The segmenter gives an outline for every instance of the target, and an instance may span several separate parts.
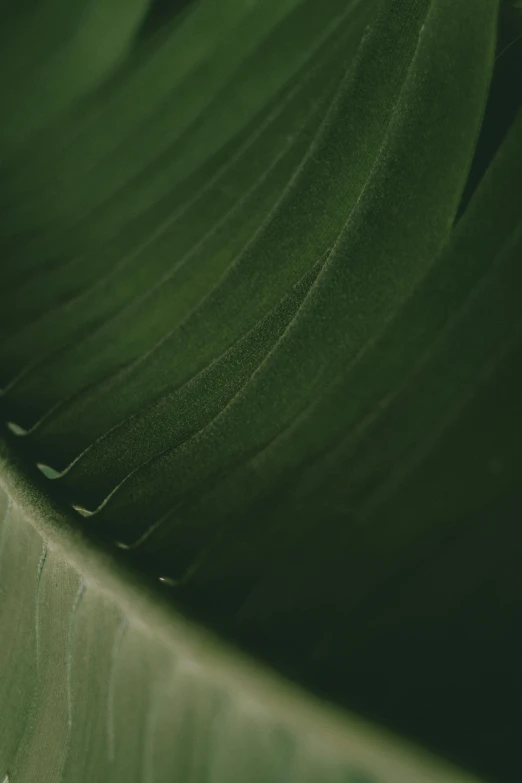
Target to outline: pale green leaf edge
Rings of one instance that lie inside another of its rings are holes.
[[[45,490],[40,477],[20,461],[8,441],[0,439],[0,486],[19,513],[18,524],[32,529],[30,535],[40,537],[44,552],[49,551],[77,573],[78,583],[102,596],[105,605],[112,604],[118,616],[124,615],[126,625],[138,628],[148,656],[153,660],[160,648],[175,660],[189,665],[198,691],[209,688],[228,704],[230,709],[241,713],[241,731],[245,730],[245,716],[263,715],[266,724],[286,736],[296,749],[291,777],[283,772],[284,780],[352,783],[368,777],[369,783],[478,783],[478,778],[464,772],[405,740],[369,723],[357,716],[340,710],[312,696],[246,656],[183,616],[146,581],[85,533]],[[24,608],[17,606],[19,592],[5,591],[3,598],[8,604],[0,614],[0,639],[9,639],[9,627],[2,628],[6,617],[13,618]],[[0,723],[11,720],[17,704],[1,703]],[[33,783],[28,777],[10,777],[10,770],[0,768],[0,780],[5,774],[12,783]],[[101,763],[109,765],[98,771],[107,780],[115,780],[110,771],[118,758]],[[169,691],[173,716],[182,701]],[[354,769],[363,773],[363,777],[345,777],[341,769]],[[209,758],[205,780],[217,780]],[[151,668],[141,667],[145,689]],[[239,779],[231,768],[226,777],[233,783]],[[272,783],[272,777],[259,777],[259,768],[254,779]],[[53,588],[58,594],[63,587],[55,578]],[[253,704],[254,710],[241,710],[240,704]],[[25,721],[34,733],[34,716]],[[228,739],[233,748],[237,732],[237,728]],[[157,779],[144,774],[143,780],[151,783]],[[258,740],[258,732],[254,726],[252,743]],[[19,574],[20,584],[28,576],[25,572]],[[36,689],[36,701],[40,687],[45,692],[45,682]],[[47,713],[37,706],[36,716]],[[26,753],[31,754],[31,743],[26,743]],[[183,782],[174,774],[169,780]],[[256,764],[254,751],[252,764]]]

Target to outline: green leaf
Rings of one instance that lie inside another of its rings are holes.
[[[95,780],[276,783],[392,783],[493,780],[516,782],[520,643],[515,633],[522,597],[518,565],[522,454],[521,378],[522,128],[515,37],[501,37],[513,10],[493,0],[457,3],[446,0],[226,0],[193,0],[171,8],[143,0],[48,0],[39,4],[12,0],[2,10],[1,94],[6,118],[0,134],[0,244],[5,261],[0,272],[1,504],[5,511],[0,529],[0,772],[10,782]]]
[[[333,710],[241,656],[173,611],[168,601],[110,554],[93,544],[41,491],[21,480],[4,450],[2,468],[8,494],[1,490],[2,518],[0,548],[2,602],[0,608],[2,635],[0,692],[2,702],[0,764],[10,782],[44,780],[179,781],[327,781],[347,783],[372,783],[377,780],[476,783],[474,779],[349,715]]]

